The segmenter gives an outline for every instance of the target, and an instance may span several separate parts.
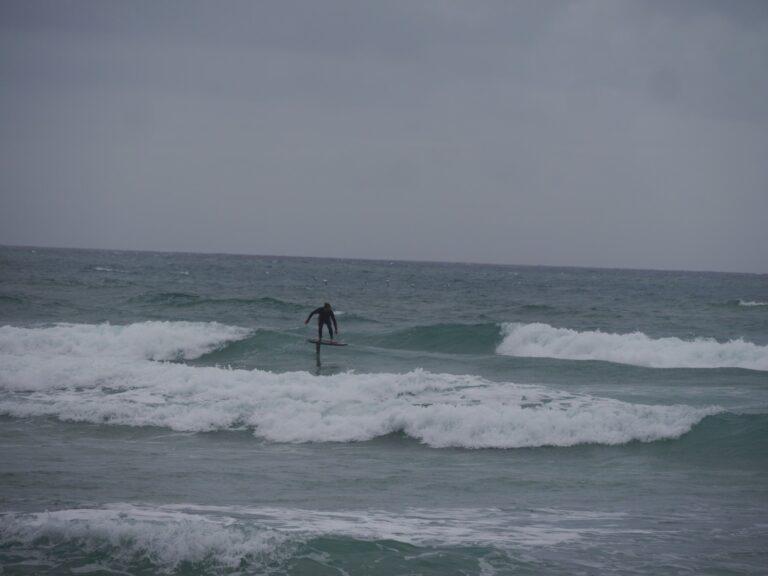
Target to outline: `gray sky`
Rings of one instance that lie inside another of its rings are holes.
[[[560,265],[768,272],[768,2],[761,0],[674,0],[386,1],[0,0],[0,244]]]

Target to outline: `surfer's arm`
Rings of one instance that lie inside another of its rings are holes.
[[[338,327],[336,319],[332,311],[330,315],[335,329],[338,334]]]
[[[310,314],[305,321],[305,324],[307,324],[312,317],[314,315],[322,310],[323,309],[319,308],[311,312]]]

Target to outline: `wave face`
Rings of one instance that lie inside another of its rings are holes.
[[[465,354],[482,353],[491,353],[498,341],[498,324],[442,324],[415,326],[371,339],[372,344],[388,348],[447,353],[461,353]]]
[[[739,339],[722,343],[710,338],[687,340],[671,337],[654,339],[640,332],[628,334],[615,334],[596,331],[579,331],[563,328],[557,328],[541,323],[526,324],[508,323],[502,326],[503,340],[496,350],[500,355],[580,360],[595,360],[657,368],[739,368],[768,371],[768,346],[761,346]]]
[[[47,328],[0,328],[0,414],[18,417],[47,416],[59,419],[111,425],[156,426],[182,431],[250,430],[257,436],[275,442],[360,442],[399,432],[433,447],[508,448],[575,445],[589,443],[614,445],[635,441],[647,442],[678,437],[718,409],[683,406],[641,405],[587,395],[573,394],[537,386],[494,382],[472,375],[437,374],[417,369],[404,374],[383,373],[318,376],[305,372],[274,373],[261,370],[235,370],[209,366],[199,367],[157,360],[192,359],[234,339],[248,337],[245,329],[217,324],[177,322],[144,322],[121,327],[106,325],[59,325]]]

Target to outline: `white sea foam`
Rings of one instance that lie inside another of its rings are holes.
[[[505,382],[494,382],[470,375],[438,374],[417,370],[404,374],[341,374],[319,377],[306,372],[276,373],[258,370],[236,370],[154,361],[150,358],[197,354],[245,331],[231,327],[182,323],[148,323],[124,327],[64,325],[35,329],[3,329],[0,333],[0,414],[18,417],[51,416],[64,420],[135,426],[158,426],[180,431],[252,430],[255,435],[274,442],[364,441],[399,431],[433,447],[499,448],[576,445],[584,443],[615,444],[680,437],[706,416],[718,410],[682,406],[650,406]],[[141,339],[141,332],[161,337]]]
[[[265,507],[255,508],[176,505],[167,508],[206,514],[232,515],[254,522],[285,535],[294,534],[309,537],[333,535],[364,540],[391,540],[418,546],[429,545],[491,545],[505,547],[511,544],[534,546],[556,545],[580,539],[582,529],[569,526],[578,523],[581,527],[609,519],[616,521],[617,516],[594,513],[586,521],[581,513],[568,511],[550,511],[543,513],[533,510],[518,511],[493,508],[408,508],[398,513],[382,510],[346,510],[336,511]]]
[[[597,360],[658,368],[706,368],[735,367],[756,370],[768,370],[768,346],[761,346],[739,339],[722,343],[709,338],[698,338],[690,341],[672,337],[653,339],[642,333],[618,334],[595,331],[579,331],[563,328],[557,328],[541,323],[526,324],[508,323],[502,326],[503,340],[496,350],[498,354],[511,356],[540,357],[575,360]]]
[[[768,306],[768,302],[752,301],[739,300],[739,305],[742,306],[749,307],[753,307]]]
[[[97,325],[83,324],[59,324],[44,329],[7,326],[0,327],[0,353],[4,356],[31,356],[106,357],[113,358],[159,360],[192,359],[217,348],[227,342],[241,339],[250,332],[246,329],[217,323],[148,321],[124,326],[106,323]]]
[[[565,510],[504,510],[497,508],[408,508],[398,512],[379,510],[351,510],[331,511],[268,507],[201,506],[182,504],[161,506],[114,504],[106,507],[62,510],[39,513],[6,513],[0,516],[0,536],[4,542],[32,545],[41,539],[53,544],[76,541],[91,550],[109,549],[112,560],[128,562],[135,559],[148,560],[166,570],[174,570],[183,562],[203,562],[230,567],[240,566],[242,562],[275,562],[293,555],[301,544],[313,538],[333,536],[367,541],[390,540],[417,546],[450,546],[489,545],[501,548],[550,546],[577,543],[586,537],[599,536],[607,519],[611,524],[610,534],[634,531],[621,526],[623,515],[597,512],[584,513]]]
[[[76,542],[90,551],[109,551],[110,562],[114,564],[127,563],[135,560],[148,561],[167,572],[174,572],[182,562],[203,562],[235,569],[244,561],[257,561],[264,558],[273,559],[286,553],[290,548],[289,538],[273,530],[254,523],[237,523],[234,519],[206,516],[156,508],[120,504],[106,508],[62,510],[40,513],[7,513],[0,516],[0,536],[5,543],[18,542],[30,546],[44,538],[48,546]]]
[[[118,269],[106,266],[96,266],[92,269],[95,271],[102,272],[107,272],[111,273],[116,272],[122,272],[124,271]]]

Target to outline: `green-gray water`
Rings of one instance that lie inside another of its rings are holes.
[[[764,574],[768,559],[768,277],[759,275],[605,270],[16,248],[0,248],[0,563],[3,574],[485,574]],[[317,335],[314,323],[303,325],[308,313],[327,300],[334,304],[345,349],[324,347],[319,358],[306,339]]]

